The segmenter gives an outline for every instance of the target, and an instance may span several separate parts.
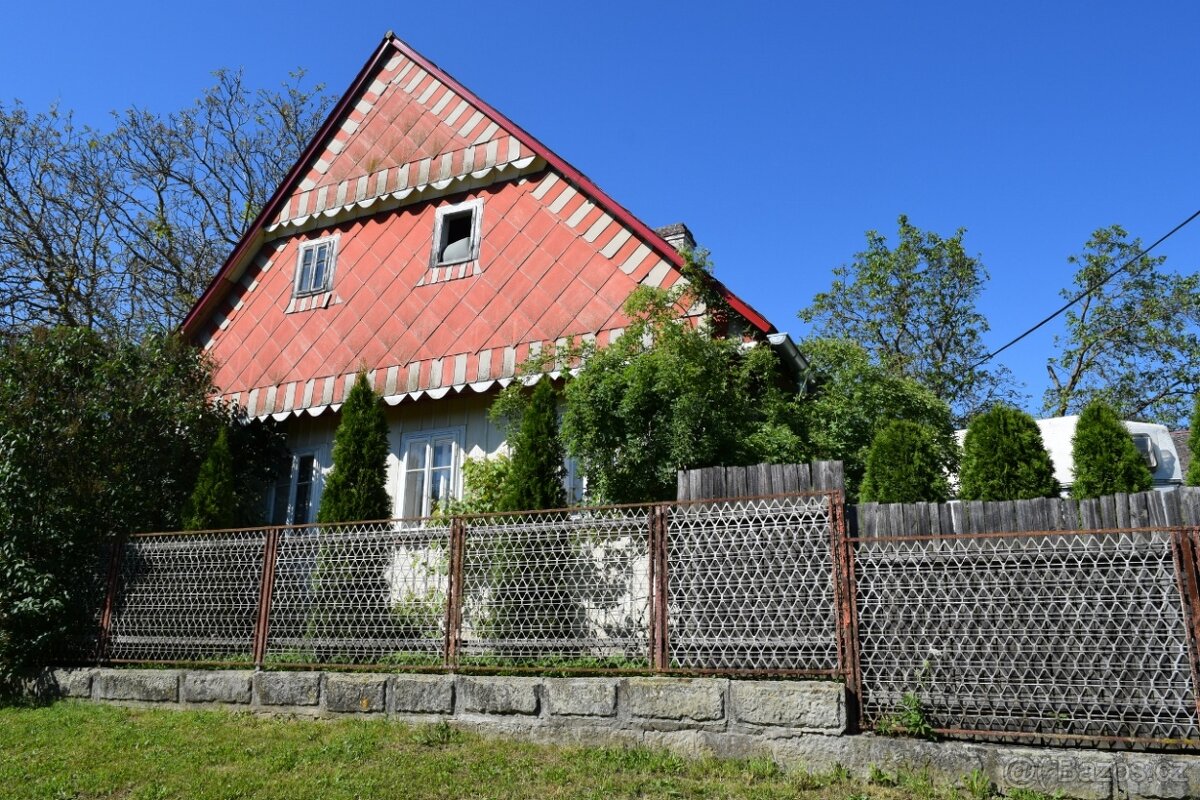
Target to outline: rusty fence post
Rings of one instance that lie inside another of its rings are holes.
[[[116,596],[119,589],[120,579],[120,573],[126,541],[125,537],[118,537],[112,544],[113,550],[109,560],[106,582],[105,597],[101,612],[96,653],[96,665],[101,665],[107,662],[111,645],[112,619],[116,603]]]
[[[279,541],[281,537],[281,528],[271,528],[266,533],[263,552],[263,562],[260,583],[259,603],[252,647],[252,659],[256,669],[261,669],[264,665],[269,635],[270,618]]]
[[[1200,529],[1179,527],[1171,530],[1171,547],[1175,565],[1177,582],[1184,619],[1185,631],[1197,720],[1200,721],[1200,566],[1196,563],[1200,552]]]
[[[652,670],[661,672],[669,668],[668,587],[668,548],[669,506],[659,505],[650,510],[650,534],[649,538],[651,607],[650,612],[650,659]]]
[[[456,516],[451,519],[449,546],[449,562],[443,666],[450,670],[457,666],[459,645],[461,636],[463,567],[466,522],[460,517]]]
[[[835,615],[837,630],[837,643],[839,670],[845,682],[847,699],[847,719],[852,734],[862,727],[862,681],[858,629],[858,607],[855,571],[854,544],[847,530],[844,493],[840,491],[831,491],[828,495],[830,510],[830,542],[834,576]]]

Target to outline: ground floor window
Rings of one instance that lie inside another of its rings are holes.
[[[268,507],[270,511],[270,525],[307,524],[314,521],[319,500],[320,454],[316,451],[300,451],[290,455],[281,469],[280,474],[268,497]]]
[[[425,517],[430,515],[442,504],[461,495],[460,473],[463,429],[453,429],[407,434],[402,437],[400,457],[400,501],[399,516],[406,518]]]

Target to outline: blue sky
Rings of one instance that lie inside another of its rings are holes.
[[[945,235],[965,226],[967,249],[980,255],[992,277],[980,305],[993,324],[987,343],[997,347],[1058,306],[1072,272],[1066,261],[1097,227],[1119,222],[1148,244],[1200,207],[1200,4],[1186,2],[832,3],[705,3],[487,4],[316,3],[300,0],[283,4],[23,3],[7,9],[0,50],[0,99],[20,98],[35,110],[57,101],[84,121],[103,125],[107,111],[135,105],[163,112],[191,103],[219,67],[244,67],[251,85],[274,85],[299,66],[340,94],[389,28],[569,160],[650,225],[684,221],[712,252],[719,276],[776,324],[799,338],[807,331],[795,313],[829,284],[831,269],[862,249],[865,229],[894,232],[897,214]],[[1001,356],[1038,406],[1057,326],[1050,326]],[[1170,270],[1200,269],[1199,220],[1162,246]]]

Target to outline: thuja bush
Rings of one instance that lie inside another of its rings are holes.
[[[234,467],[227,429],[221,428],[200,469],[195,488],[185,504],[182,522],[185,530],[208,530],[232,527],[235,523],[236,503],[234,488]]]
[[[323,523],[382,519],[391,516],[391,502],[386,490],[386,477],[388,449],[388,429],[380,398],[369,385],[365,373],[360,372],[341,409],[341,420],[335,433],[331,473],[327,476],[317,519]]]
[[[999,405],[978,416],[969,424],[964,441],[960,473],[960,498],[967,500],[1014,500],[1057,496],[1060,488],[1054,474],[1053,463],[1043,443],[1037,424],[1029,414],[1009,406]]]
[[[1149,490],[1153,483],[1153,477],[1133,442],[1132,438],[1111,405],[1101,399],[1094,399],[1081,411],[1072,442],[1074,480],[1071,491],[1072,497],[1083,499],[1119,493],[1129,493]]]
[[[943,502],[949,498],[948,465],[935,431],[924,425],[906,420],[895,420],[883,427],[874,437],[867,457],[865,473],[860,491],[860,499],[864,502],[899,503],[928,502]]]
[[[1187,471],[1186,482],[1187,486],[1200,486],[1200,458],[1196,458],[1200,453],[1200,393],[1194,397],[1193,409],[1190,419],[1190,431],[1188,441],[1188,446],[1193,456]]]

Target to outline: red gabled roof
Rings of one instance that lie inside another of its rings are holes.
[[[685,264],[679,253],[660,236],[610,197],[586,176],[441,69],[389,32],[375,52],[363,67],[295,165],[257,216],[182,324],[183,334],[194,338],[203,331],[206,322],[217,310],[261,247],[268,226],[281,216],[298,184],[310,173],[311,165],[353,109],[353,105],[368,87],[368,83],[386,59],[398,53],[411,60],[508,131],[521,145],[540,158],[650,247],[663,259],[679,269]],[[764,317],[714,279],[714,283],[734,311],[763,333],[774,332],[774,328]]]

